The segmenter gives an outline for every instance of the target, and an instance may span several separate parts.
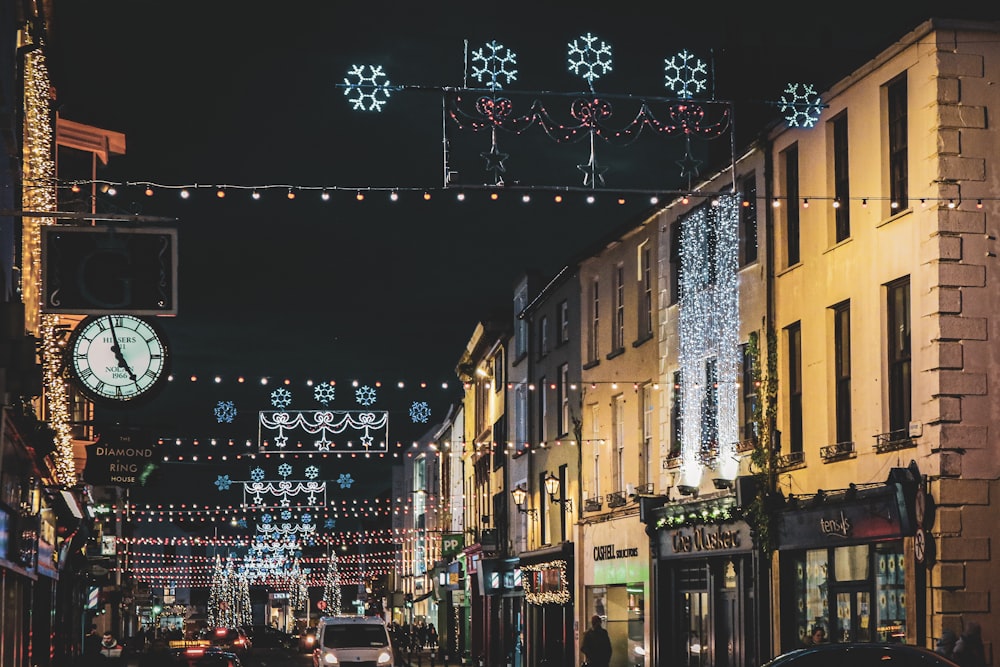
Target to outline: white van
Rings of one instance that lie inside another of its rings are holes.
[[[329,616],[319,619],[313,656],[314,667],[328,667],[334,665],[349,665],[353,667],[390,667],[394,664],[392,647],[387,627],[381,618],[360,616]]]

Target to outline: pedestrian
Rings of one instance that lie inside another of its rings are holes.
[[[432,650],[436,650],[438,647],[438,642],[439,640],[438,633],[433,623],[429,623],[427,629],[427,637],[429,645]]]
[[[827,643],[825,628],[819,624],[813,627],[811,635],[806,639],[804,643],[806,646],[810,646]]]
[[[982,640],[980,623],[971,621],[966,624],[964,629],[954,645],[953,660],[963,667],[985,667],[985,652]]]
[[[603,628],[600,616],[594,615],[591,620],[591,627],[584,634],[581,645],[581,651],[584,655],[586,667],[609,667],[612,651],[610,639],[607,631]]]
[[[954,650],[956,642],[958,638],[956,634],[951,630],[945,629],[936,644],[935,652],[949,659],[953,660]]]
[[[113,635],[111,632],[105,632],[101,640],[99,652],[105,663],[114,664],[118,664],[121,658],[123,647]]]

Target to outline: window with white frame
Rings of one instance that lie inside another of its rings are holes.
[[[567,362],[559,366],[559,376],[557,388],[558,392],[559,411],[559,421],[557,430],[560,436],[568,433],[570,428],[570,406],[568,394],[569,386],[569,366]]]
[[[644,485],[653,483],[655,479],[655,469],[653,465],[653,449],[652,444],[654,423],[655,421],[653,384],[647,382],[641,386],[639,394],[641,405],[642,434],[641,439],[641,465],[639,482]]]
[[[618,394],[612,398],[612,427],[614,436],[613,445],[613,476],[615,487],[614,491],[622,492],[625,488],[624,467],[625,430],[624,415],[625,398],[623,394]]]
[[[625,320],[625,274],[623,265],[619,264],[616,268],[615,273],[614,310],[614,317],[612,333],[612,343],[613,351],[617,352],[624,349],[625,334],[624,326]]]
[[[641,300],[639,311],[639,335],[641,339],[647,338],[653,334],[654,316],[652,250],[649,241],[645,241],[638,246],[638,281],[640,290]]]
[[[564,300],[558,304],[558,343],[561,344],[568,342],[569,338],[569,308],[568,301]]]

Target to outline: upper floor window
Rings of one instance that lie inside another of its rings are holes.
[[[591,314],[589,332],[589,347],[590,357],[589,361],[594,361],[599,359],[599,343],[600,321],[600,302],[599,281],[596,277],[591,284],[590,304],[591,310]]]
[[[887,345],[889,378],[888,387],[889,417],[889,431],[900,431],[907,429],[911,418],[911,348],[910,315],[910,283],[909,276],[887,284],[887,324],[888,338]]]
[[[836,443],[852,442],[852,430],[851,371],[851,333],[850,302],[846,301],[833,307],[834,327],[834,365],[836,436]]]
[[[542,316],[539,321],[539,356],[543,356],[549,353],[549,349],[548,316]]]
[[[834,191],[835,241],[838,243],[850,237],[850,192],[848,138],[848,118],[846,110],[831,121],[832,131],[833,161]]]
[[[639,245],[638,252],[638,261],[639,271],[638,276],[641,298],[641,304],[639,310],[640,319],[638,329],[641,338],[649,338],[653,333],[654,315],[652,250],[648,241]]]
[[[655,409],[653,385],[647,382],[643,384],[639,395],[641,403],[641,450],[640,473],[639,484],[650,484],[655,482],[655,468],[653,458],[653,433],[655,418]]]
[[[566,363],[560,365],[557,389],[558,394],[557,399],[559,407],[559,416],[557,430],[559,435],[568,434],[570,425],[570,406],[568,394],[569,386],[569,365]]]
[[[717,361],[714,357],[705,361],[705,381],[701,407],[701,444],[703,449],[707,451],[717,450],[718,445],[719,431],[718,426],[719,422],[718,407],[718,374]]]
[[[561,344],[568,342],[569,338],[569,308],[568,301],[564,300],[558,304],[558,343]]]
[[[514,350],[514,355],[515,359],[519,359],[528,351],[528,323],[527,319],[519,316],[527,306],[527,287],[521,287],[515,295],[514,303],[515,323]]]
[[[757,260],[758,254],[757,188],[756,178],[754,174],[750,174],[742,179],[741,183],[742,199],[740,211],[740,265],[744,266]]]
[[[680,289],[681,257],[680,249],[681,239],[681,223],[678,221],[672,224],[670,228],[670,241],[669,256],[670,282],[669,289],[670,305],[675,304],[679,301]]]
[[[802,392],[802,343],[800,323],[796,322],[786,328],[786,334],[788,367],[789,417],[789,446],[791,452],[803,452],[803,415]]]
[[[758,389],[756,377],[755,360],[756,351],[751,349],[749,344],[741,344],[742,373],[740,389],[742,400],[743,415],[741,439],[746,440],[751,440],[757,437],[756,420]]]
[[[515,422],[514,426],[515,434],[515,451],[519,453],[524,451],[527,447],[528,435],[527,421],[528,417],[528,403],[527,386],[523,382],[517,384],[514,389],[514,400]]]
[[[541,442],[547,441],[549,436],[548,427],[548,391],[547,382],[545,377],[541,377],[537,388],[538,394],[538,414],[539,438]]]
[[[624,331],[625,315],[625,279],[624,266],[620,264],[616,267],[615,274],[614,297],[614,317],[612,335],[612,343],[613,351],[623,350],[625,337]]]
[[[625,490],[624,467],[625,435],[625,417],[624,413],[625,399],[623,394],[618,394],[612,398],[612,421],[613,443],[612,475],[615,486],[614,491],[620,492]]]
[[[800,224],[798,147],[794,144],[782,152],[784,171],[784,182],[787,205],[785,209],[785,227],[786,237],[785,242],[786,265],[791,266],[800,262]]]
[[[891,205],[895,211],[908,208],[908,157],[907,80],[905,72],[889,83],[886,88],[887,114],[887,132],[889,156],[889,180]]]
[[[681,433],[682,425],[681,413],[682,409],[681,371],[674,371],[671,389],[670,430],[670,448],[669,455],[672,457],[680,454],[682,441]]]

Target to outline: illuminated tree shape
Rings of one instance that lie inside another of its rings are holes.
[[[237,413],[234,403],[231,401],[219,401],[214,410],[214,413],[218,423],[232,423]]]
[[[593,91],[593,81],[613,70],[612,63],[612,53],[610,45],[602,41],[596,46],[599,38],[589,32],[568,44],[568,70],[586,80]]]
[[[346,87],[345,94],[352,103],[354,110],[380,112],[390,96],[392,88],[381,65],[352,65],[344,82]]]
[[[699,92],[707,89],[707,64],[685,49],[672,57],[664,60],[665,80],[665,87],[683,99],[690,99]]]
[[[517,54],[509,50],[503,45],[493,40],[480,49],[473,52],[472,63],[472,76],[490,90],[500,90],[503,86],[500,81],[502,77],[507,85],[516,80],[517,70],[511,66],[517,64]],[[481,66],[476,64],[481,62]]]
[[[788,83],[780,100],[780,112],[786,114],[784,118],[790,127],[813,127],[819,118],[823,105],[820,97],[816,94],[812,84],[796,84]]]
[[[410,416],[413,423],[427,423],[431,413],[429,406],[426,402],[413,402],[410,411]]]
[[[284,388],[280,387],[272,392],[270,396],[272,405],[280,410],[286,408],[291,402],[291,392]]]
[[[324,405],[326,405],[335,399],[335,387],[329,383],[325,382],[315,386],[314,391],[314,399]]]

